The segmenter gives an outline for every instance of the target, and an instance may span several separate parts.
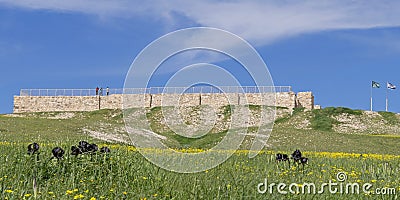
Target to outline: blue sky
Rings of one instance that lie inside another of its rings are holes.
[[[0,0],[0,113],[12,113],[13,96],[18,95],[21,88],[93,88],[100,86],[114,88],[122,88],[131,63],[141,50],[158,37],[175,30],[191,27],[206,26],[227,30],[243,38],[255,47],[266,63],[276,85],[291,85],[294,91],[313,91],[316,103],[324,106],[340,106],[369,110],[370,86],[372,80],[380,82],[382,87],[374,90],[374,110],[385,110],[385,86],[388,81],[400,87],[400,19],[400,3],[393,1],[300,1],[294,3],[285,1],[165,1],[89,0],[85,1],[73,0],[67,1],[45,0]],[[400,112],[400,88],[389,92],[389,111]],[[171,75],[171,71],[161,71],[155,79],[154,85]],[[220,65],[227,63],[221,60]]]

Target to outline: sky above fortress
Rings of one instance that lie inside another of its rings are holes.
[[[295,92],[313,90],[316,104],[320,104],[324,107],[338,106],[369,110],[370,104],[371,81],[380,82],[381,88],[373,90],[374,98],[374,110],[385,110],[386,81],[400,87],[400,2],[371,0],[359,1],[218,1],[211,0],[199,1],[173,0],[169,1],[101,0],[71,0],[67,1],[51,0],[0,0],[0,113],[11,113],[13,108],[13,96],[18,95],[21,88],[92,88],[98,87],[123,88],[125,77],[133,60],[148,44],[167,33],[184,28],[203,26],[227,30],[241,37],[253,45],[267,65],[275,84],[279,86],[291,85]],[[211,63],[225,65],[227,61],[218,56],[194,52],[195,56],[191,53],[180,58],[202,61],[209,58]],[[400,112],[400,88],[389,91],[389,111]],[[158,71],[151,85],[157,86],[170,77],[178,68],[170,68]]]

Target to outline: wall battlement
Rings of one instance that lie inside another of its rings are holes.
[[[276,103],[273,102],[272,93],[212,93],[168,94],[132,94],[126,95],[118,94],[114,94],[107,96],[14,96],[14,113],[35,112],[71,111],[92,111],[100,109],[122,109],[124,98],[126,102],[125,106],[132,107],[146,107],[169,106],[180,105],[185,106],[208,105],[212,106],[237,105],[244,105],[248,104],[255,105],[262,105],[286,107],[292,109],[296,107],[303,107],[307,109],[314,109],[314,97],[312,92],[300,92],[296,94],[293,92],[277,92],[276,95]]]

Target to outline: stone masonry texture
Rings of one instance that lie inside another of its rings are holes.
[[[303,107],[307,109],[314,109],[314,97],[312,92],[300,92],[296,94],[293,92],[282,92],[274,94],[270,93],[222,93],[218,93],[174,94],[115,94],[107,96],[20,96],[14,96],[14,113],[35,112],[71,111],[92,111],[100,109],[116,109],[146,107],[169,106],[186,106],[209,105],[214,107],[218,107],[226,105],[263,105],[285,107],[292,109],[296,107]]]

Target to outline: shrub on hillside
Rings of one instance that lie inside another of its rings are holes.
[[[327,131],[331,131],[333,127],[334,124],[338,124],[339,123],[336,119],[332,118],[332,116],[336,116],[341,114],[358,115],[362,115],[362,111],[360,110],[353,110],[348,108],[340,107],[328,107],[323,109],[317,110],[312,110],[313,116],[311,120],[311,128],[315,129],[316,130]]]
[[[382,111],[383,112],[378,112],[388,123],[393,125],[397,123],[399,123],[399,121],[395,113],[390,112],[386,112]]]
[[[338,121],[334,119],[328,114],[323,110],[313,110],[313,117],[312,117],[310,122],[311,124],[311,128],[315,130],[327,131],[331,131],[333,127],[333,123],[334,124],[338,123]]]

